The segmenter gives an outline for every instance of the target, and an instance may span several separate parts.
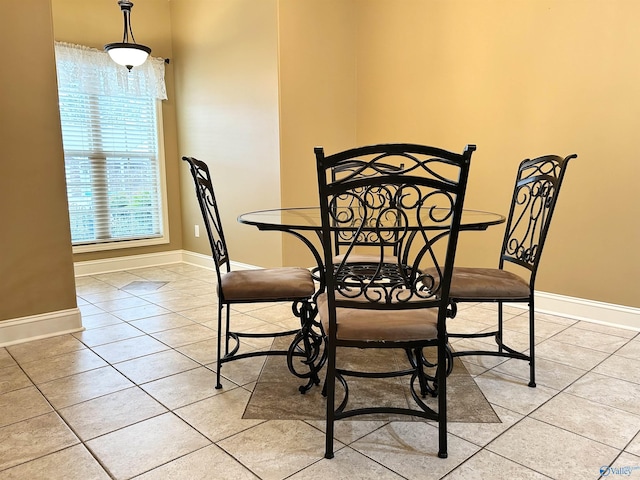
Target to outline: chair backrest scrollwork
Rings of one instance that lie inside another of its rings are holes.
[[[415,308],[446,305],[471,157],[476,146],[468,146],[462,154],[450,152],[434,147],[410,144],[387,144],[361,147],[325,157],[323,148],[316,148],[320,203],[323,227],[323,244],[325,248],[325,265],[331,266],[335,253],[337,235],[345,248],[341,253],[344,257],[340,263],[327,268],[327,290],[330,302],[335,300],[335,305],[354,308]],[[363,238],[377,251],[377,261],[351,262],[350,257]],[[335,176],[332,171],[344,164],[353,167],[347,175]],[[398,254],[393,264],[389,262],[389,246]],[[437,242],[445,237],[447,242]]]
[[[209,169],[206,163],[192,157],[182,157],[189,165],[194,182],[197,200],[202,214],[203,220],[212,252],[212,256],[215,264],[219,283],[222,273],[230,272],[230,260],[221,220],[214,192]],[[226,272],[221,272],[222,265],[226,268]]]
[[[522,161],[519,167],[506,226],[500,257],[499,268],[503,268],[506,263],[515,264],[530,271],[531,275],[530,284],[533,289],[533,284],[550,224],[556,205],[558,196],[569,161],[578,156],[574,154],[564,157],[553,155],[549,155]]]
[[[359,177],[364,178],[377,175],[384,171],[395,172],[401,171],[404,167],[403,162],[398,165],[380,162],[375,167],[369,166],[363,160],[352,160],[338,163],[331,170],[331,181],[332,183],[342,179]],[[340,248],[352,246],[367,247],[375,247],[379,246],[381,242],[389,247],[397,247],[396,239],[392,238],[389,242],[385,242],[385,238],[378,238],[375,231],[360,231],[355,239],[353,237],[356,232],[347,230],[339,230],[335,236],[335,255],[341,254]],[[345,196],[341,199],[337,199],[335,203],[336,206],[348,207],[353,200],[352,196]],[[392,254],[397,256],[397,251],[393,248]]]

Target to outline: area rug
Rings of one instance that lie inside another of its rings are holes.
[[[292,375],[288,370],[284,356],[273,356],[266,359],[264,366],[243,415],[244,419],[282,419],[315,420],[325,418],[326,402],[321,393],[321,385],[314,386],[304,395],[297,388],[307,382]],[[485,423],[500,423],[499,419],[460,359],[455,358],[454,367],[447,381],[448,422]],[[378,405],[401,407],[416,407],[408,387],[408,376],[398,378],[374,379],[348,378],[350,403],[349,407],[360,407]],[[363,350],[349,348],[338,352],[338,360],[344,366],[346,361],[352,369],[364,368],[368,371],[388,371],[391,364],[395,369],[402,364],[403,368],[408,362],[402,351],[391,349],[369,349]],[[410,418],[420,420],[419,418],[394,415],[367,415],[354,417],[350,420],[406,420]],[[272,348],[286,348],[286,339],[277,339]],[[430,397],[425,402],[437,410],[437,399]],[[337,386],[337,402],[342,397],[342,388]],[[323,370],[319,374],[323,379]]]

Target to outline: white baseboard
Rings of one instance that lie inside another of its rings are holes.
[[[211,269],[216,269],[211,255],[205,255],[193,252],[182,250],[182,262]],[[231,261],[232,268],[242,270],[256,269],[261,267],[248,264],[237,262]]]
[[[164,265],[166,264],[183,262],[183,250],[177,250],[171,251],[147,254],[136,255],[78,262],[74,263],[75,276],[83,276],[114,272],[123,270]]]
[[[215,267],[212,256],[183,250],[182,253],[182,261],[189,264],[198,266],[210,269],[215,269]]]
[[[25,317],[1,321],[0,324],[0,347],[3,347],[15,344],[84,330],[82,323],[80,309],[74,308]]]
[[[535,292],[535,310],[541,312],[581,320],[640,331],[640,309],[631,307],[585,299],[560,295],[544,292]]]
[[[214,269],[215,265],[211,256],[184,250],[177,250],[173,251],[163,252],[158,253],[137,255],[79,262],[74,263],[75,276],[77,277],[107,273],[139,268],[152,267],[182,262],[191,264],[210,269]],[[231,263],[233,268],[242,269],[253,269],[260,268],[255,266],[232,261]]]

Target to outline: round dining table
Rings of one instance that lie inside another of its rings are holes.
[[[316,244],[312,241],[313,237],[321,239],[322,225],[319,207],[298,207],[294,208],[283,208],[254,211],[242,214],[237,219],[240,223],[254,226],[263,231],[279,231],[292,234],[302,241],[309,249],[313,255],[320,273],[324,271],[322,255]],[[497,213],[477,210],[464,209],[462,214],[460,231],[486,230],[489,226],[501,224],[505,221],[505,216]],[[420,229],[436,231],[441,231],[446,228],[442,221],[433,220],[438,215],[425,215],[418,224],[408,226],[409,229]],[[426,208],[424,212],[430,212]]]
[[[255,211],[242,214],[237,218],[240,223],[256,226],[259,230],[300,231],[311,231],[320,232],[322,227],[319,207],[296,207],[294,208],[281,208]],[[461,221],[461,230],[485,230],[490,226],[503,223],[506,219],[502,214],[477,210],[464,209]],[[426,229],[440,230],[444,227],[440,223],[429,221],[425,214],[425,220],[420,226]]]
[[[263,231],[279,231],[292,234],[305,244],[314,257],[317,265],[313,270],[319,286],[314,299],[325,289],[323,256],[321,251],[322,225],[320,207],[297,207],[254,211],[242,214],[237,219],[240,223],[254,226]],[[304,393],[320,381],[317,374],[324,364],[324,356],[321,352],[322,343],[322,335],[318,330],[319,324],[312,318],[307,325],[302,325],[301,330],[291,343],[287,357],[288,369],[296,376],[308,379],[308,383],[300,387],[300,392]],[[500,224],[505,222],[505,217],[501,214],[477,210],[464,209],[461,219],[460,231],[482,231],[491,226]],[[433,231],[447,231],[442,221],[437,221],[437,212],[432,211],[414,224],[407,227],[414,230],[421,229]],[[294,361],[301,351],[305,351],[306,359],[303,370],[297,371]]]

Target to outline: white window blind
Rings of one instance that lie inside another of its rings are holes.
[[[125,67],[118,66],[103,52],[85,47],[56,44],[59,98],[72,240],[73,245],[99,244],[132,240],[160,238],[164,236],[162,185],[158,132],[158,94],[149,76],[154,66],[146,71],[133,69],[131,77]],[[164,92],[163,69],[162,65],[162,84],[160,95]]]

